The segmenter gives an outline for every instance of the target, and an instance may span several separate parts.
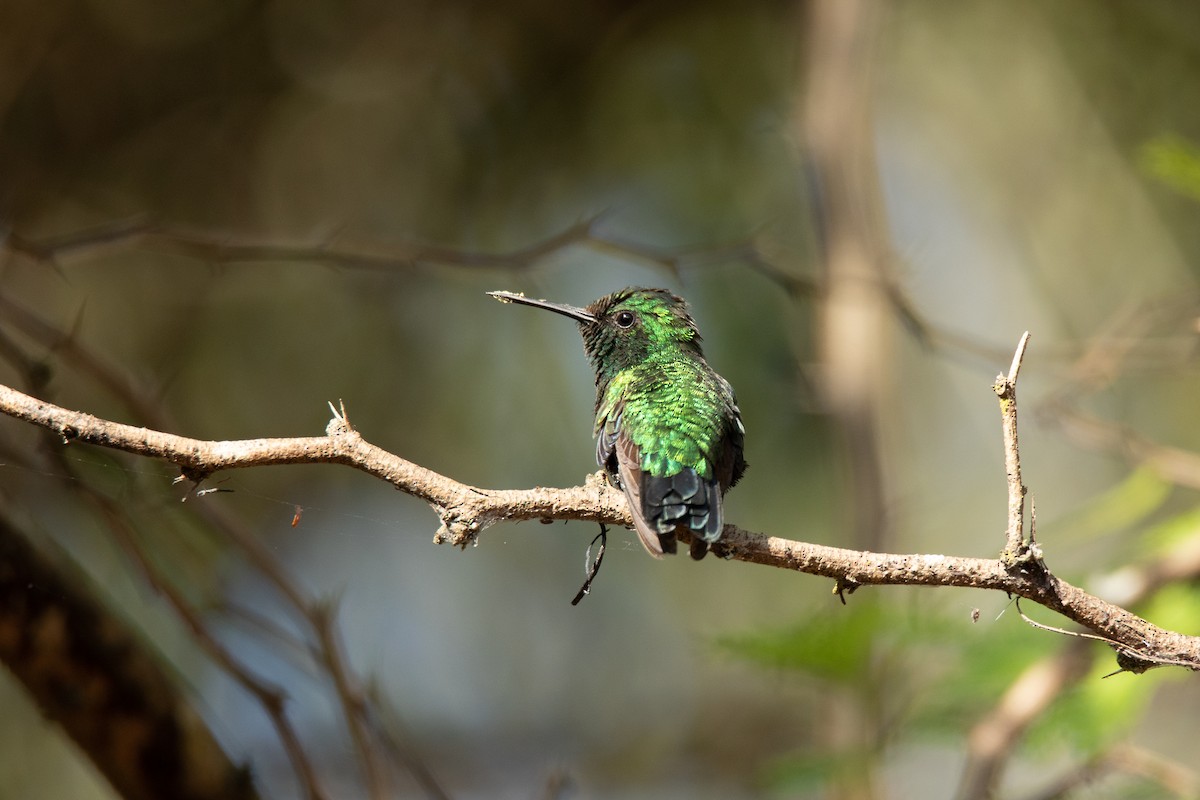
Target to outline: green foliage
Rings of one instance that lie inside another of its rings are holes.
[[[1200,147],[1188,140],[1173,134],[1164,134],[1148,141],[1142,147],[1139,154],[1139,162],[1146,174],[1155,178],[1179,192],[1196,200],[1200,200]]]
[[[1194,538],[1200,528],[1200,505],[1155,525],[1140,537],[1142,544],[1150,554],[1159,555],[1171,549],[1181,542]]]
[[[831,780],[852,782],[866,772],[888,743],[915,734],[943,739],[960,737],[965,727],[996,701],[1015,675],[1054,644],[1024,624],[1010,611],[997,618],[994,610],[975,624],[969,609],[960,603],[947,602],[952,593],[910,594],[899,603],[894,590],[869,590],[849,598],[849,606],[814,615],[786,628],[722,637],[717,644],[723,651],[762,667],[796,674],[798,680],[823,684],[821,694],[857,710],[867,735],[838,749],[810,746],[795,756],[774,761],[765,768],[762,779],[774,791],[790,794]]]
[[[1037,718],[1027,734],[1026,748],[1028,752],[1061,752],[1064,746],[1091,754],[1125,737],[1144,711],[1161,680],[1167,677],[1167,672],[1153,671],[1140,676],[1123,673],[1104,678],[1115,670],[1115,664],[1111,656],[1097,659],[1090,674],[1074,687],[1058,697],[1048,710]]]
[[[861,752],[849,753],[813,753],[775,760],[762,771],[762,783],[773,792],[787,797],[806,791],[815,791],[826,785],[835,775],[867,775],[869,754]]]
[[[794,757],[777,760],[765,768],[762,781],[773,790],[791,794],[849,774],[893,740],[918,735],[942,739],[959,737],[981,714],[994,705],[1016,677],[1035,660],[1053,654],[1061,645],[1059,637],[1027,627],[1010,606],[997,617],[994,610],[973,625],[968,615],[947,612],[954,604],[933,605],[925,595],[909,603],[884,602],[879,596],[851,598],[849,607],[807,618],[787,628],[724,637],[717,642],[721,649],[751,663],[818,681],[848,700],[864,715],[876,715],[877,736],[836,751],[810,748]],[[1110,650],[1096,644],[1097,657],[1092,673],[1075,688],[1065,693],[1032,725],[1026,751],[1062,752],[1063,747],[1090,754],[1123,738],[1142,715],[1161,680],[1169,679],[1169,671],[1156,671],[1140,676],[1122,674],[1102,679],[1116,668]],[[1174,587],[1161,593],[1146,613],[1156,622],[1177,630],[1193,630],[1200,619],[1200,588]],[[1179,519],[1193,520],[1192,512]]]
[[[958,718],[993,701],[1008,683],[1014,673],[1046,649],[1045,640],[1007,613],[997,621],[981,621],[973,625],[968,614],[951,615],[925,601],[902,604],[872,600],[855,596],[844,610],[811,617],[785,629],[721,637],[717,643],[721,649],[760,666],[795,672],[836,685],[852,687],[874,676],[874,665],[885,665],[891,683],[904,678],[920,692],[928,688],[929,697],[921,699],[920,720],[933,730],[942,727],[940,721],[950,714]]]
[[[797,672],[832,683],[853,684],[864,676],[875,633],[880,629],[886,612],[877,602],[852,602],[840,612],[813,615],[788,628],[725,636],[717,640],[718,647],[747,661],[769,668]]]
[[[1084,509],[1070,520],[1056,524],[1053,539],[1061,544],[1066,540],[1088,539],[1131,527],[1141,522],[1163,506],[1170,495],[1173,486],[1153,470],[1148,468],[1133,469],[1124,480],[1089,501]]]

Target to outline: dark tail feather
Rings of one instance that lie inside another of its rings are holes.
[[[692,542],[690,552],[693,559],[699,560],[707,553],[709,544],[719,538],[722,528],[721,490],[716,480],[704,480],[694,470],[684,469],[678,474],[668,477],[659,477],[644,474],[640,497],[645,517],[657,532],[665,552],[675,553],[675,530],[681,527],[690,530]]]

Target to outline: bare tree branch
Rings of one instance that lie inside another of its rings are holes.
[[[165,460],[177,465],[188,479],[198,483],[218,470],[295,463],[338,463],[364,471],[430,503],[442,521],[434,540],[464,547],[475,542],[483,530],[501,520],[575,519],[630,526],[631,520],[623,495],[597,477],[582,486],[563,489],[493,490],[466,485],[405,460],[369,443],[336,411],[325,436],[227,441],[203,441],[121,424],[61,408],[0,385],[0,412],[56,432],[65,442],[80,441]],[[1000,560],[913,554],[891,554],[847,550],[768,536],[728,525],[714,551],[722,557],[833,578],[843,587],[870,585],[956,586],[1001,591],[1037,602],[1114,643],[1120,666],[1135,673],[1166,663],[1200,670],[1200,638],[1164,630],[1124,609],[1093,596],[1051,574],[1039,561],[1008,566]]]

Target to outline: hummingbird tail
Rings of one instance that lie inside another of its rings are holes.
[[[643,515],[658,533],[661,541],[670,540],[674,551],[675,530],[681,527],[690,531],[692,541],[690,552],[693,559],[700,560],[707,552],[709,544],[719,539],[722,529],[721,488],[716,480],[702,478],[692,469],[686,468],[674,475],[665,477],[644,475],[641,496]]]

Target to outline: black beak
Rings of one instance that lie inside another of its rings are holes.
[[[505,291],[496,291],[486,293],[503,303],[515,303],[545,309],[568,317],[579,323],[593,323],[597,320],[590,312],[583,308],[562,304],[553,303],[545,300],[529,298],[521,294]]]

